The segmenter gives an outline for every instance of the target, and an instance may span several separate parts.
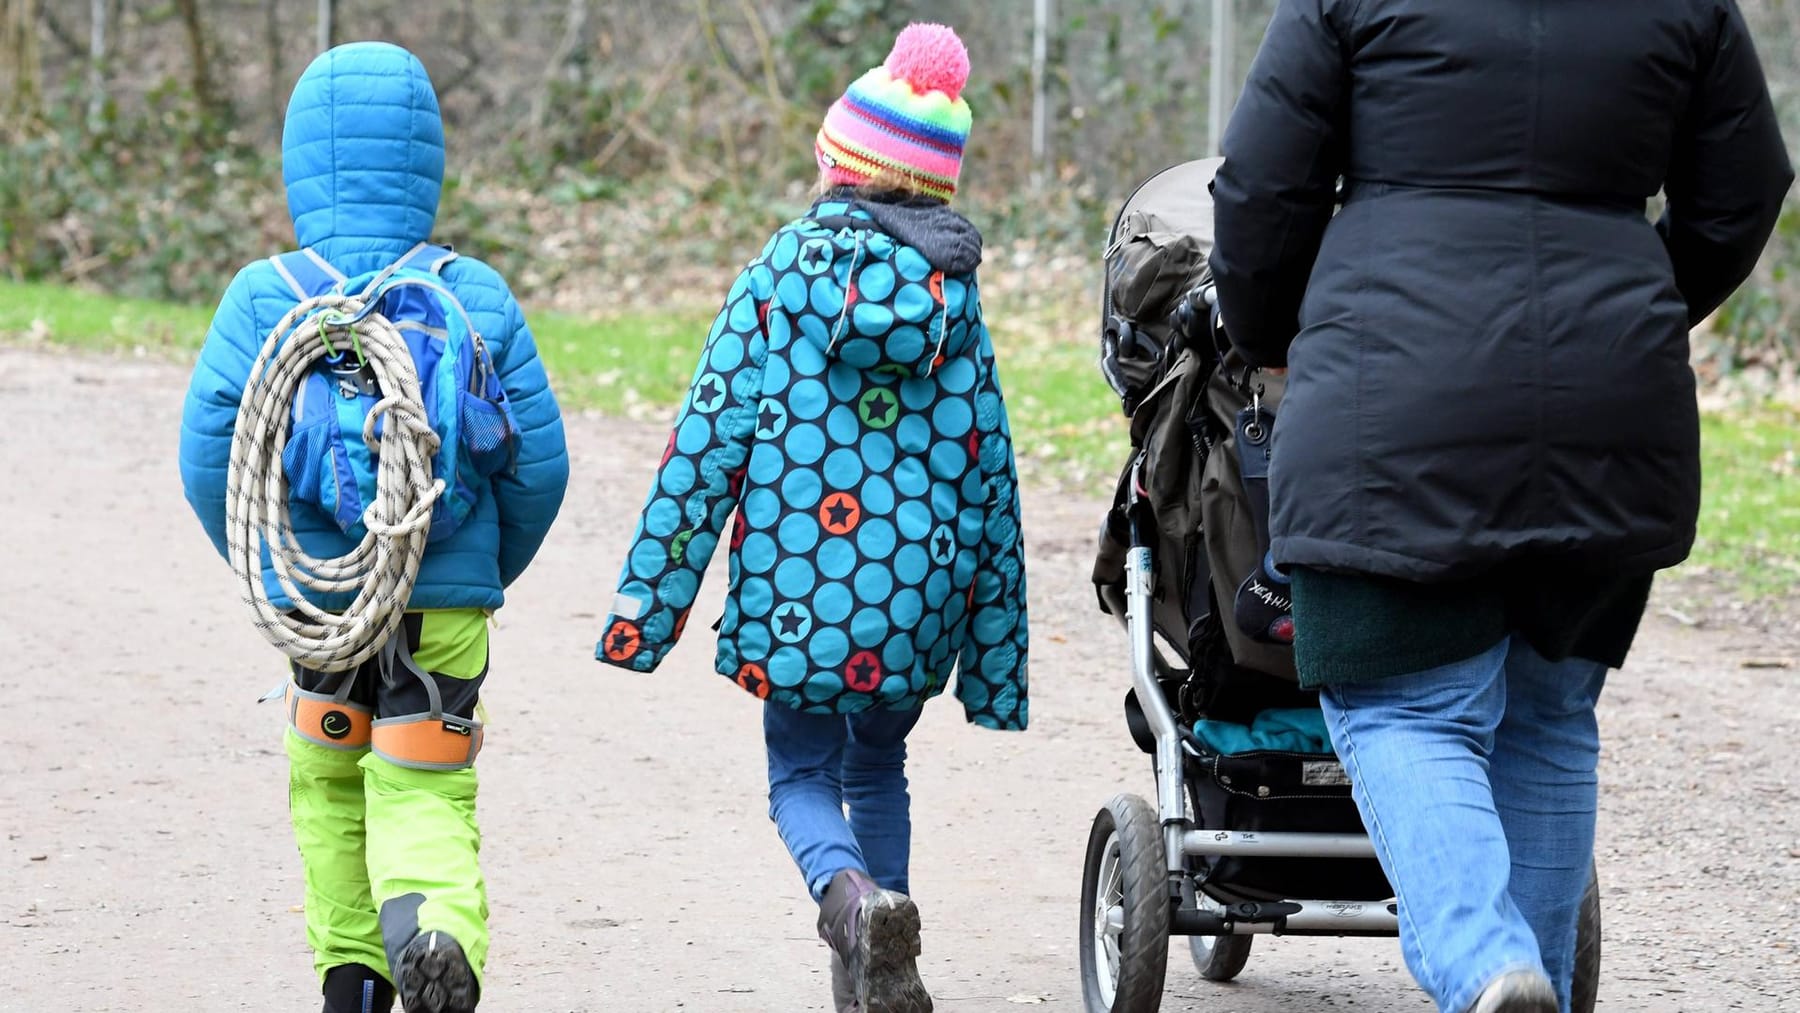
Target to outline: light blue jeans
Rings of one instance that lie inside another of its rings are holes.
[[[1555,984],[1563,1011],[1569,1010],[1579,906],[1590,872],[1594,843],[1599,743],[1595,706],[1607,672],[1602,664],[1574,659],[1550,663],[1516,636],[1472,658],[1422,672],[1324,689],[1320,697],[1335,748],[1352,780],[1355,800],[1398,900],[1402,949],[1410,971],[1444,1013],[1464,1013],[1491,979],[1515,967],[1540,970]]]
[[[849,868],[862,871],[881,888],[909,893],[910,799],[905,771],[906,738],[921,716],[922,708],[900,711],[870,710],[847,716],[805,714],[780,704],[765,704],[764,729],[768,759],[770,814],[815,900],[821,898],[833,877]]]

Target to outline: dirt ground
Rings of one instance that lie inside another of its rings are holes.
[[[317,1010],[303,935],[299,870],[286,819],[280,712],[255,700],[283,677],[278,657],[255,633],[181,495],[174,456],[185,371],[165,364],[0,348],[0,560],[0,628],[9,647],[0,682],[11,715],[0,753],[0,1010]],[[810,905],[766,816],[758,708],[712,670],[704,623],[654,676],[632,675],[589,660],[662,432],[595,418],[574,418],[572,495],[536,566],[515,588],[495,639],[482,809],[494,935],[486,1010],[762,1013],[826,1009],[825,964]],[[1658,616],[1602,701],[1606,749],[1599,857],[1606,913],[1602,1010],[1628,1011],[1800,1010],[1800,668],[1796,648],[1730,629],[1690,629]],[[914,745],[915,890],[926,921],[924,973],[941,1011],[1080,1010],[1076,926],[1082,851],[1093,812],[1116,791],[1153,792],[1147,761],[1128,741],[1118,703],[1128,682],[1124,638],[1093,606],[1086,575],[1099,504],[1041,492],[1026,499],[1034,642],[1032,730],[1005,736],[966,727],[956,705],[931,706]],[[1390,940],[1263,939],[1236,985],[1210,986],[1194,974],[1180,943],[1172,957],[1165,1011],[1426,1010]],[[715,572],[700,607],[715,614],[723,581]]]

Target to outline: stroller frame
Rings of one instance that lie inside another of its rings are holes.
[[[1097,568],[1102,610],[1122,619],[1130,641],[1134,706],[1127,700],[1127,721],[1136,742],[1154,760],[1155,805],[1134,794],[1118,794],[1095,814],[1086,849],[1078,943],[1083,995],[1087,1013],[1159,1013],[1164,990],[1170,935],[1188,936],[1196,969],[1207,981],[1228,982],[1242,970],[1257,935],[1398,936],[1398,904],[1344,788],[1350,783],[1334,757],[1272,749],[1221,757],[1197,744],[1181,726],[1191,712],[1204,718],[1231,693],[1230,680],[1273,670],[1271,660],[1232,649],[1228,629],[1206,649],[1229,653],[1229,679],[1214,685],[1217,658],[1194,655],[1193,628],[1180,644],[1157,628],[1158,551],[1176,551],[1154,510],[1146,456],[1155,439],[1154,413],[1140,434],[1138,415],[1171,409],[1145,406],[1187,350],[1219,353],[1202,368],[1222,370],[1228,345],[1210,312],[1213,296],[1204,262],[1213,242],[1211,182],[1223,159],[1209,157],[1171,166],[1142,180],[1118,210],[1106,242],[1107,281],[1101,291],[1101,370],[1133,423],[1134,453],[1100,542],[1105,578]],[[1578,916],[1571,1012],[1594,1013],[1601,955],[1599,890],[1591,873]],[[1155,244],[1169,259],[1126,257],[1131,236],[1154,232],[1194,238],[1193,246]],[[1276,694],[1235,699],[1266,708],[1297,706]],[[1184,685],[1198,674],[1203,695],[1226,694],[1191,704]],[[1195,527],[1213,569],[1210,540],[1233,535]],[[1349,898],[1290,899],[1288,891],[1317,895],[1337,890]],[[1184,673],[1158,646],[1159,633],[1188,668]],[[1211,330],[1211,349],[1189,342],[1200,326]],[[1221,618],[1215,583],[1206,591],[1214,622]],[[1179,611],[1186,621],[1198,603],[1190,596]],[[1167,291],[1171,277],[1190,288],[1172,296]],[[1162,453],[1182,453],[1165,432]],[[1182,562],[1162,561],[1178,574]]]
[[[1163,998],[1170,935],[1188,936],[1196,969],[1208,980],[1229,981],[1244,967],[1254,935],[1395,936],[1398,932],[1396,903],[1313,899],[1226,903],[1201,890],[1194,860],[1239,856],[1373,859],[1375,850],[1365,834],[1202,830],[1189,804],[1187,763],[1203,755],[1182,732],[1163,686],[1171,667],[1158,650],[1152,614],[1155,533],[1149,505],[1140,495],[1142,455],[1130,466],[1125,507],[1130,537],[1125,562],[1125,624],[1130,642],[1133,686],[1154,742],[1151,751],[1156,784],[1155,807],[1135,795],[1119,794],[1096,814],[1088,845],[1082,897],[1080,952],[1084,1002],[1089,1013],[1158,1013]]]
[[[1130,535],[1125,567],[1125,625],[1131,645],[1132,683],[1151,736],[1157,799],[1154,806],[1136,795],[1119,794],[1097,813],[1090,834],[1083,885],[1079,951],[1085,1008],[1091,1013],[1158,1013],[1163,998],[1170,936],[1187,936],[1197,972],[1212,982],[1230,981],[1244,968],[1255,935],[1394,937],[1398,935],[1397,900],[1280,899],[1229,902],[1209,896],[1193,863],[1195,859],[1256,858],[1374,859],[1375,851],[1367,833],[1241,831],[1198,827],[1200,813],[1189,809],[1188,763],[1206,755],[1183,733],[1164,688],[1174,671],[1157,647],[1152,614],[1155,534],[1149,507],[1140,496],[1142,457],[1131,464],[1125,507]],[[1602,949],[1598,881],[1591,874],[1579,912],[1572,1006],[1573,1013],[1594,1013]]]
[[[1147,539],[1145,509],[1137,494],[1136,463],[1127,502],[1131,539],[1126,566],[1127,631],[1131,646],[1133,683],[1155,740],[1154,764],[1157,787],[1157,810],[1164,837],[1167,872],[1176,881],[1191,875],[1187,858],[1235,856],[1335,858],[1375,858],[1375,850],[1367,835],[1306,832],[1256,832],[1194,829],[1188,810],[1185,759],[1199,753],[1180,729],[1163,691],[1159,673],[1167,668],[1157,651],[1151,613],[1154,559]],[[1278,903],[1222,905],[1196,892],[1194,907],[1174,909],[1169,932],[1178,935],[1398,935],[1397,913],[1393,902],[1294,900]]]

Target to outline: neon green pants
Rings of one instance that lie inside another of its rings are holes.
[[[478,862],[480,839],[475,810],[478,781],[474,767],[455,770],[409,769],[362,749],[333,748],[304,739],[289,727],[284,740],[290,763],[290,812],[305,871],[307,936],[321,977],[331,967],[352,963],[366,965],[391,979],[390,961],[419,931],[445,931],[462,946],[480,981],[488,948],[486,890]],[[409,632],[416,638],[413,659],[443,686],[447,713],[452,699],[471,712],[488,661],[486,615],[477,609],[409,615]],[[389,688],[372,669],[355,673],[374,685],[358,687],[357,697],[369,697],[377,718],[413,712],[417,690],[399,679]]]

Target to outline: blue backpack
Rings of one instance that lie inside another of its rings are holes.
[[[513,469],[520,432],[490,354],[467,313],[438,275],[456,255],[450,248],[421,243],[382,270],[348,278],[310,248],[269,258],[300,300],[334,292],[365,298],[366,312],[379,313],[395,325],[412,354],[429,423],[441,442],[432,462],[432,475],[445,481],[446,491],[433,506],[428,544],[453,535],[476,504],[486,483],[496,474]],[[359,540],[367,533],[362,518],[376,491],[377,453],[364,438],[366,416],[382,395],[373,370],[353,347],[346,347],[316,364],[292,402],[290,434],[282,458],[292,500],[314,505],[331,516],[346,535]]]

